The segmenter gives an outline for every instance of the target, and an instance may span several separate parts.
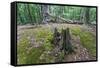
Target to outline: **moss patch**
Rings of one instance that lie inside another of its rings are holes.
[[[90,53],[93,57],[96,57],[96,39],[92,33],[88,32],[81,32],[80,36],[81,44],[86,48],[87,48]]]
[[[30,29],[28,29],[18,30],[18,34],[20,37],[20,38],[17,43],[17,58],[18,64],[30,64],[45,63],[50,63],[55,61],[55,57],[53,56],[48,55],[48,52],[52,51],[54,48],[54,46],[51,42],[53,38],[53,34],[51,30],[52,27],[49,25],[47,26],[49,27],[47,27],[43,25],[43,26]],[[60,24],[57,26],[57,28],[60,33],[63,27],[65,29],[69,27],[71,34],[75,36],[75,37],[78,36],[80,37],[81,44],[86,48],[87,48],[90,54],[94,57],[96,56],[96,38],[91,32],[87,32],[87,31],[82,32],[79,25],[78,26],[74,25]],[[32,44],[29,38],[27,38],[32,36],[33,38],[34,36],[35,42],[36,43],[39,45],[41,45],[40,47],[36,48],[37,47],[32,47]],[[61,61],[63,58],[63,53],[62,52],[59,56]],[[42,54],[43,55],[45,56],[44,59],[45,60],[41,60],[40,58]],[[41,42],[42,44],[39,43]],[[46,55],[45,53],[46,51]]]

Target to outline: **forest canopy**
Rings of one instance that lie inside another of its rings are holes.
[[[68,6],[52,5],[48,5],[32,4],[28,4],[18,3],[17,6],[17,23],[18,25],[29,24],[38,24],[51,22],[53,23],[57,22],[55,23],[65,23],[63,22],[70,23],[74,23],[78,22],[79,23],[92,24],[96,24],[96,8],[94,7],[86,7],[72,6]]]

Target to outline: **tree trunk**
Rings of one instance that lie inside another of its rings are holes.
[[[23,23],[23,20],[19,11],[18,12],[18,16],[20,20],[20,23]]]
[[[30,9],[29,5],[27,3],[27,8],[30,20],[31,24],[33,22]]]
[[[23,19],[20,12],[19,8],[17,8],[18,12],[17,12],[19,20],[20,20],[20,23],[23,23]]]
[[[86,24],[89,25],[90,24],[89,20],[90,22],[89,18],[90,20],[89,15],[89,8],[87,6],[86,11],[86,15],[85,13],[86,19]]]
[[[85,25],[89,24],[89,8],[83,8],[82,11],[81,16],[82,14],[81,19],[82,17],[82,21]]]
[[[66,53],[72,53],[74,51],[72,47],[71,40],[70,31],[69,33],[69,28],[65,29],[67,30],[62,30],[62,41],[63,41],[62,45],[63,45],[62,49],[64,50],[64,54],[66,55]]]
[[[41,10],[43,18],[43,22],[42,20],[43,23],[47,24],[49,20],[49,15],[48,17],[49,11],[49,6],[47,5],[42,5],[41,8],[42,6]]]

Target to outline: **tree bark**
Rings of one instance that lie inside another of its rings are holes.
[[[17,8],[18,12],[17,11],[18,15],[19,18],[21,24],[22,22],[23,24],[23,19],[21,15],[20,10],[21,9]],[[21,5],[20,4],[20,6],[21,6]]]
[[[81,15],[82,15],[81,18],[82,16],[82,21],[85,25],[89,24],[89,8],[87,6],[86,8],[83,8]]]
[[[89,25],[90,24],[89,19],[90,19],[89,16],[89,8],[87,6],[86,11],[86,15],[85,13],[86,19],[86,24]]]
[[[23,23],[23,20],[19,11],[18,12],[18,16],[20,20],[20,23]]]
[[[31,24],[33,22],[30,9],[29,5],[27,3],[27,8],[30,20]]]
[[[49,6],[47,5],[42,5],[41,8],[42,6],[41,10],[43,18],[43,21],[42,22],[46,24],[48,23],[49,18],[48,13],[49,15]]]

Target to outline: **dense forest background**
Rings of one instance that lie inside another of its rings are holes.
[[[63,22],[70,23],[77,23],[84,24],[82,23],[89,24],[96,24],[96,8],[90,7],[81,7],[75,6],[77,7],[69,6],[63,6],[51,5],[47,5],[31,4],[26,4],[18,3],[17,6],[18,4],[17,13],[17,17],[18,15],[17,20],[17,24],[21,25],[24,24],[39,24],[51,22],[54,23],[65,23]]]
[[[56,5],[32,4],[21,3],[17,3],[17,62],[19,65],[22,64],[30,64],[49,63],[66,62],[81,61],[85,61],[96,60],[97,55],[96,52],[97,45],[96,44],[97,38],[96,34],[97,20],[97,11],[96,7],[89,7],[83,6],[85,7],[77,6],[68,6]]]

